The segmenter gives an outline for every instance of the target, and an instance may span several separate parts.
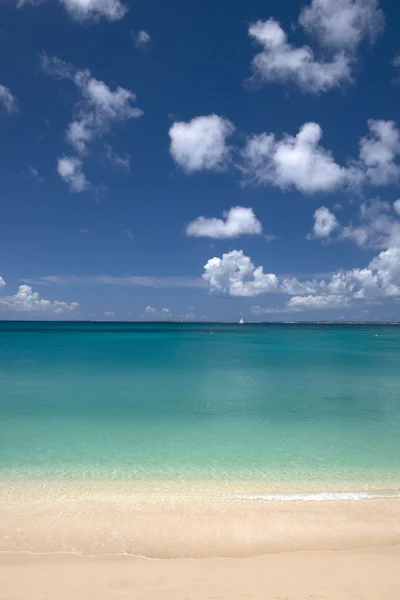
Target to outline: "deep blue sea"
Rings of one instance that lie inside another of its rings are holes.
[[[0,480],[122,480],[159,481],[195,480],[385,482],[400,482],[400,326],[277,324],[153,324],[0,322]]]

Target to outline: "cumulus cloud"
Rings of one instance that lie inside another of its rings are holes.
[[[357,56],[357,47],[367,37],[372,43],[383,30],[385,20],[383,12],[379,9],[377,0],[312,0],[311,4],[302,8],[298,22],[305,32],[316,40],[318,44],[317,53],[306,45],[296,47],[289,43],[287,36],[279,23],[272,18],[257,21],[249,26],[249,36],[262,46],[262,50],[253,58],[252,65],[254,76],[262,82],[291,82],[299,86],[303,92],[314,93],[324,92],[352,80],[351,72]]]
[[[87,188],[89,184],[82,170],[82,161],[75,157],[70,157],[64,156],[59,158],[57,164],[57,170],[60,176],[69,185],[71,192],[82,192]]]
[[[385,21],[384,13],[378,6],[378,0],[312,0],[311,4],[303,8],[300,14],[299,22],[306,32],[314,36],[320,44],[329,48],[340,49],[346,49],[353,52],[365,37],[372,42],[383,32]]]
[[[59,0],[71,17],[76,21],[81,22],[89,20],[98,21],[103,18],[111,22],[116,21],[124,17],[128,10],[127,7],[118,0]],[[42,3],[42,0],[17,0],[17,7],[20,8],[26,5],[38,5]]]
[[[20,312],[51,312],[60,315],[72,314],[80,305],[76,302],[68,303],[56,300],[54,301],[47,300],[40,297],[39,293],[33,291],[29,285],[20,285],[16,294],[11,296],[0,296],[0,308]]]
[[[301,295],[305,300],[300,300],[300,295],[289,300],[288,305],[297,309],[348,306],[354,305],[358,301],[374,301],[384,298],[400,298],[400,247],[395,246],[382,251],[379,255],[372,259],[366,268],[337,271],[329,281],[322,280],[317,282],[309,282],[310,288],[314,288],[312,294]]]
[[[371,133],[367,136],[362,138],[360,142],[360,158],[364,166],[366,176],[373,185],[387,185],[398,181],[400,173],[400,167],[395,161],[396,157],[400,152],[400,131],[393,121],[375,120],[370,119],[367,124]]]
[[[295,278],[279,278],[274,274],[264,274],[263,267],[255,267],[250,258],[244,255],[242,251],[233,250],[220,258],[214,257],[205,264],[203,277],[208,284],[211,291],[232,296],[244,296],[253,297],[274,292],[291,296],[284,308],[293,311],[313,309],[324,309],[355,306],[358,302],[375,302],[384,299],[400,299],[400,237],[397,243],[383,250],[368,263],[367,267],[336,271],[329,279],[315,279],[307,281],[300,281]]]
[[[78,89],[81,95],[81,99],[75,107],[73,119],[67,128],[66,137],[69,143],[81,154],[87,152],[89,144],[95,139],[108,132],[112,124],[125,121],[134,118],[140,118],[144,112],[135,105],[136,95],[131,91],[122,87],[118,87],[113,91],[102,81],[95,79],[89,70],[77,70],[73,66],[55,57],[49,57],[41,55],[41,65],[43,72],[52,76],[72,81]]]
[[[342,228],[340,234],[340,239],[353,241],[357,246],[362,247],[386,248],[392,246],[400,246],[400,223],[399,214],[396,209],[396,202],[392,205],[388,202],[377,199],[361,203],[359,211],[359,224],[356,225],[350,224]]]
[[[339,52],[330,59],[326,60],[318,60],[309,46],[295,47],[288,43],[286,34],[278,22],[271,18],[266,21],[257,21],[249,26],[249,36],[262,46],[262,51],[255,55],[252,62],[252,69],[255,77],[264,83],[276,81],[281,83],[292,82],[296,84],[305,92],[315,93],[324,92],[351,80],[351,59],[343,52]]]
[[[399,199],[395,201],[393,205],[394,207],[395,212],[399,215],[400,215],[400,199]]]
[[[18,111],[18,103],[16,97],[12,93],[9,88],[5,86],[0,84],[0,106],[3,111],[8,114],[14,113]]]
[[[115,319],[116,316],[114,311],[107,311],[103,313],[103,316],[107,319]]]
[[[259,135],[254,135],[248,139],[245,147],[242,152],[243,164],[243,171],[246,177],[257,183],[271,184],[282,189],[293,187],[306,194],[331,191],[344,185],[348,178],[347,170],[336,163],[331,153],[319,144],[322,137],[322,130],[318,124],[310,122],[303,125],[296,136],[285,134],[281,140],[277,140],[273,133],[263,133]]]
[[[209,260],[204,267],[203,279],[209,284],[211,292],[226,294],[232,296],[247,296],[251,297],[266,293],[276,289],[278,282],[277,277],[273,274],[265,274],[262,267],[255,267],[250,258],[244,255],[243,251],[234,250],[230,252],[223,254],[221,258],[215,257]]]
[[[252,208],[248,208],[237,206],[223,213],[224,219],[199,217],[187,225],[186,231],[187,235],[195,237],[207,237],[217,239],[234,238],[243,235],[254,235],[261,234],[262,230],[262,226],[260,222],[256,217]]]
[[[145,309],[145,313],[150,314],[158,314],[158,312],[155,308],[148,305]]]
[[[391,204],[378,198],[362,202],[359,206],[356,225],[352,220],[348,225],[342,225],[331,211],[325,207],[318,208],[314,214],[315,221],[313,231],[307,239],[321,238],[339,241],[349,240],[355,243],[359,248],[386,248],[400,245],[400,221],[396,203]]]
[[[314,294],[318,288],[319,285],[318,280],[304,281],[300,281],[294,277],[285,277],[280,283],[279,289],[284,293],[292,296]]]
[[[169,130],[170,142],[170,153],[176,163],[187,173],[204,170],[212,170],[217,171],[226,167],[230,157],[230,149],[226,142],[227,138],[234,132],[235,126],[228,120],[213,113],[212,115],[195,117],[190,122],[175,122]]]
[[[335,215],[326,207],[322,206],[315,211],[314,216],[315,220],[313,230],[313,236],[321,238],[325,238],[329,237],[332,233],[339,226],[338,221]]]
[[[109,21],[115,21],[121,19],[128,11],[127,7],[118,0],[60,0],[72,18],[78,21],[93,20],[98,20],[103,17]]]
[[[142,49],[148,45],[151,41],[151,37],[149,33],[143,30],[141,30],[136,32],[132,32],[132,37],[133,37],[136,48],[140,48]]]
[[[158,310],[150,305],[145,308],[144,315],[144,317],[150,318],[152,320],[159,320],[168,319],[172,317],[170,310],[170,309],[165,307],[160,310]]]
[[[357,188],[366,184],[377,186],[387,185],[397,182],[400,177],[400,166],[397,161],[400,150],[400,131],[393,121],[368,120],[369,134],[361,139],[358,159],[349,159],[346,165],[338,164],[330,151],[321,146],[322,128],[315,122],[304,123],[295,137],[285,133],[279,141],[273,133],[266,132],[248,137],[241,154],[242,161],[241,170],[246,180],[258,184],[269,184],[282,189],[294,188],[305,194],[333,191],[340,188]]]

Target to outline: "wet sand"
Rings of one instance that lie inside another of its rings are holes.
[[[120,483],[2,483],[0,485],[0,551],[45,553],[66,552],[88,555],[123,554],[153,558],[212,558],[217,557],[242,558],[274,553],[302,551],[334,551],[367,548],[392,547],[400,544],[400,498],[315,501],[284,501],[232,497],[232,491],[225,490],[222,495],[212,494],[212,488],[203,487],[203,495],[189,487]]]

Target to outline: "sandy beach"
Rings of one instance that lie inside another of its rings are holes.
[[[197,488],[186,484],[106,483],[70,482],[20,483],[2,482],[0,489],[0,600],[85,599],[135,598],[168,600],[223,599],[251,599],[398,600],[400,594],[400,498],[341,499],[318,501],[311,494],[308,501],[292,500],[283,501],[245,498],[239,484],[228,485],[222,495],[216,495],[214,486],[201,484],[202,496]],[[253,483],[252,489],[261,493],[262,484]],[[232,496],[233,489],[241,493]]]
[[[0,600],[42,600],[46,598],[61,600],[85,600],[90,598],[98,600],[113,600],[117,598],[135,598],[146,600],[378,600],[397,600],[400,596],[400,547],[333,552],[287,553],[240,559],[170,560],[149,560],[123,556],[111,557],[86,557],[67,555],[0,554]]]
[[[69,552],[87,555],[124,554],[154,558],[208,558],[219,557],[240,558],[280,552],[307,551],[347,550],[371,547],[386,547],[400,544],[400,498],[378,498],[351,500],[299,501],[283,501],[247,498],[237,493],[238,484],[220,494],[215,494],[215,486],[202,484],[203,495],[189,484],[171,485],[122,482],[94,482],[0,483],[0,550],[14,552],[25,551],[39,553]]]

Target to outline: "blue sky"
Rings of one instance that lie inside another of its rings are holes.
[[[0,100],[2,137],[0,292],[0,319],[105,319],[272,320],[357,319],[400,320],[400,201],[400,163],[398,31],[400,8],[387,0],[339,0],[216,2],[87,0],[9,1],[2,3]]]

